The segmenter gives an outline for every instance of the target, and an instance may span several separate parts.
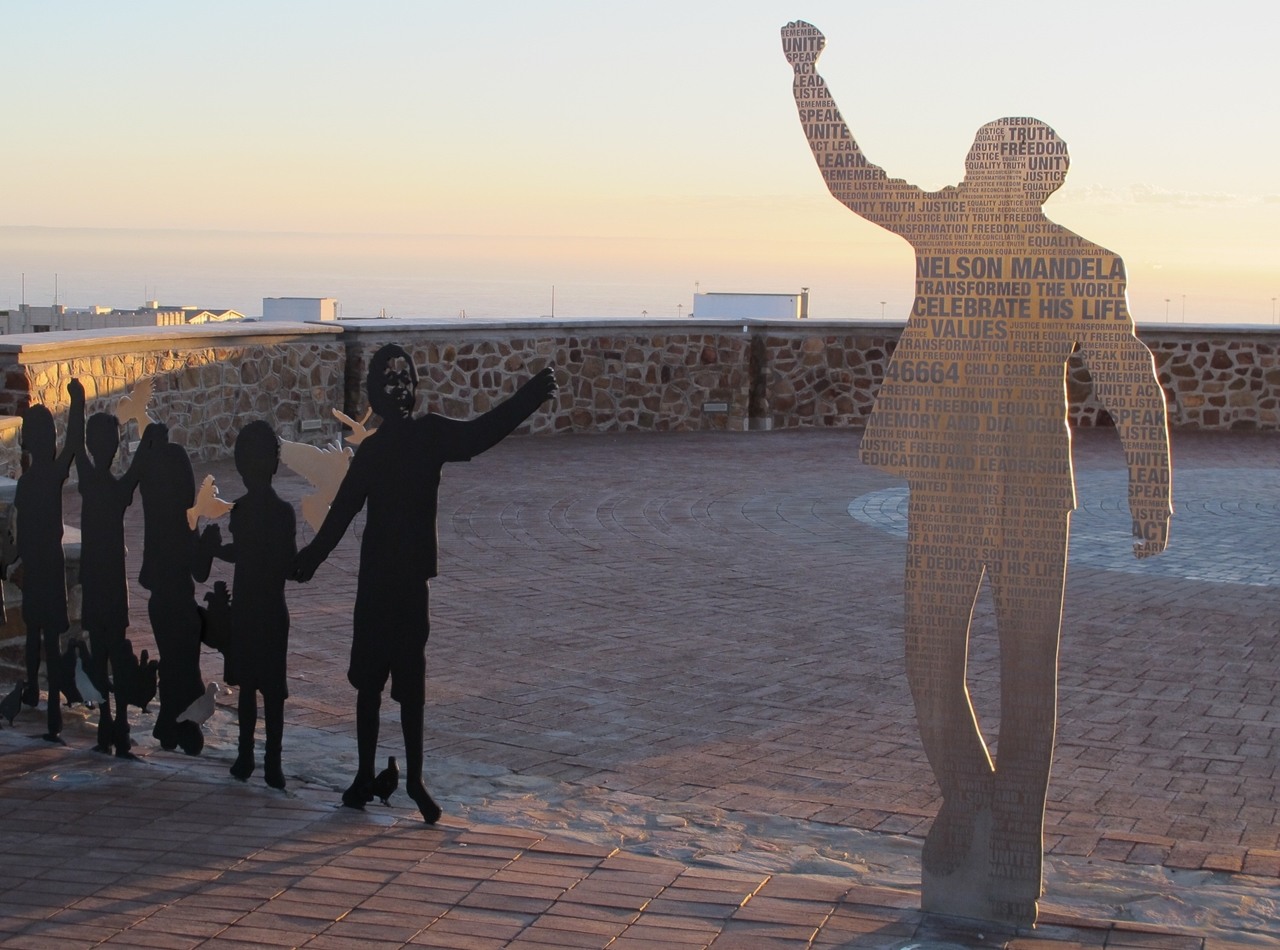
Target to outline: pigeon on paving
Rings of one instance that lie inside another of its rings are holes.
[[[205,692],[176,717],[176,722],[192,722],[198,725],[207,721],[212,715],[216,707],[215,698],[220,691],[220,685],[211,680],[206,686]]]
[[[84,702],[96,705],[103,703],[104,698],[101,694],[84,668],[83,660],[85,653],[85,649],[79,641],[73,641],[76,654],[75,659],[74,674],[76,686]]]
[[[6,695],[4,699],[0,701],[0,718],[8,719],[8,725],[12,727],[13,721],[20,709],[22,693],[26,684],[20,680],[10,693]]]
[[[399,773],[395,757],[389,757],[387,768],[374,777],[372,788],[373,796],[379,798],[384,805],[388,805],[388,799],[397,790],[399,783]]]

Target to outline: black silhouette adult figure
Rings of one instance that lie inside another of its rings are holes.
[[[386,345],[370,359],[367,382],[369,403],[383,421],[376,431],[361,443],[316,538],[298,553],[294,577],[306,582],[337,544],[360,508],[368,507],[361,548],[348,680],[357,690],[358,772],[343,796],[343,804],[360,809],[372,799],[382,689],[390,676],[392,698],[398,702],[405,747],[405,787],[427,823],[435,823],[441,812],[423,785],[423,727],[425,700],[425,646],[429,633],[428,580],[437,574],[437,496],[443,464],[468,460],[498,443],[556,392],[553,370],[544,368],[507,400],[477,418],[461,421],[431,413],[414,417],[418,376],[410,356],[398,345]]]
[[[1126,273],[1121,258],[1046,218],[1041,205],[1063,182],[1069,165],[1066,144],[1044,122],[1028,117],[1003,118],[978,129],[961,184],[928,193],[867,161],[815,66],[826,40],[813,25],[799,21],[782,28],[783,51],[794,72],[793,97],[814,158],[832,195],[861,217],[909,241],[916,255],[914,305],[881,385],[860,446],[862,461],[906,478],[909,490],[905,599],[906,666],[925,751],[944,798],[923,850],[922,892],[925,910],[1034,924],[1041,889],[1043,821],[1056,724],[1057,669],[1070,512],[1075,504],[1064,379],[1066,362],[1076,349],[1094,377],[1095,392],[1113,417],[1130,471],[1129,500],[1137,557],[1159,554],[1167,544],[1171,507],[1166,409],[1150,353],[1136,337],[1126,298]],[[998,755],[993,763],[966,688],[969,624],[984,575],[991,583],[1000,639],[1001,701]]]
[[[253,421],[240,430],[235,443],[235,463],[247,492],[235,501],[230,516],[231,543],[218,547],[214,556],[234,564],[229,639],[226,650],[227,682],[239,686],[239,753],[230,770],[234,777],[244,782],[255,770],[254,739],[257,717],[257,693],[262,694],[265,731],[264,778],[270,787],[282,789],[286,783],[282,768],[283,707],[287,694],[286,668],[290,619],[285,596],[285,583],[291,574],[296,553],[296,520],[292,506],[278,496],[271,484],[280,460],[280,441],[267,421]],[[203,533],[209,547],[220,541],[219,527],[210,524]]]
[[[176,717],[206,691],[200,669],[201,619],[196,605],[194,581],[207,579],[208,557],[197,557],[197,535],[188,524],[187,511],[195,501],[194,473],[184,448],[168,440],[168,428],[159,422],[147,425],[131,468],[142,497],[144,521],[144,547],[139,583],[150,592],[148,613],[159,654],[159,706],[153,735],[167,751],[180,746],[188,755],[200,754],[205,740],[199,724],[190,721],[178,722]]]
[[[134,497],[137,476],[132,471],[118,479],[110,470],[119,446],[119,422],[111,413],[94,413],[87,422],[85,441],[87,451],[76,454],[78,490],[82,497],[80,578],[82,593],[82,625],[90,634],[90,677],[103,698],[99,711],[99,725],[96,749],[105,753],[113,748],[118,757],[132,758],[127,714],[129,678],[134,664],[126,633],[130,621],[123,518]],[[109,683],[114,684],[115,704],[114,718],[112,713]]]
[[[70,403],[66,435],[61,453],[57,450],[54,417],[44,405],[35,404],[24,410],[20,444],[30,463],[18,480],[15,492],[17,554],[23,563],[22,614],[26,629],[25,659],[27,683],[22,700],[32,707],[38,704],[38,673],[43,643],[48,688],[46,741],[62,742],[61,692],[68,684],[63,683],[65,668],[58,644],[59,637],[69,626],[63,545],[62,492],[76,454],[82,450],[84,434],[84,389],[77,378],[68,383]]]

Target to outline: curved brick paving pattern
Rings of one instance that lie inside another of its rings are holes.
[[[1127,501],[1127,476],[1125,472],[1076,472],[1078,508],[1071,517],[1070,563],[1145,576],[1159,576],[1217,583],[1269,586],[1280,586],[1280,560],[1275,555],[1274,542],[1280,535],[1280,472],[1232,469],[1174,467],[1174,516],[1169,549],[1160,556],[1139,561],[1132,556]],[[854,518],[905,540],[907,528],[907,488],[895,487],[862,495],[849,503],[848,512]]]
[[[0,893],[0,945],[326,946],[901,947],[952,933],[919,918],[917,849],[938,802],[924,762],[901,669],[901,540],[849,516],[850,499],[881,497],[898,486],[876,471],[858,466],[854,431],[637,435],[515,439],[466,465],[447,466],[441,492],[442,575],[432,585],[432,634],[428,649],[428,766],[432,788],[447,809],[442,829],[423,829],[401,796],[360,814],[333,808],[354,754],[351,693],[344,681],[359,525],[308,588],[290,588],[293,619],[284,767],[288,794],[225,775],[234,756],[233,706],[218,712],[206,754],[196,760],[160,752],[140,729],[143,763],[132,766],[89,752],[91,729],[69,730],[67,749],[46,746],[27,714],[0,733],[0,833],[26,876]],[[1277,763],[1280,763],[1275,587],[1161,575],[1141,577],[1077,561],[1069,578],[1063,641],[1061,723],[1048,811],[1048,927],[1009,946],[1204,947],[1201,937],[1158,934],[1152,924],[1115,928],[1117,918],[1174,919],[1183,933],[1211,935],[1209,946],[1264,945],[1277,937]],[[1186,472],[1232,472],[1230,502],[1264,497],[1280,465],[1280,445],[1264,435],[1192,435],[1175,438],[1175,460]],[[989,599],[978,602],[971,690],[985,722],[998,706]],[[1117,474],[1118,449],[1112,432],[1077,437],[1077,464],[1088,480]],[[1274,549],[1261,516],[1224,515],[1258,550]],[[144,592],[134,589],[134,645],[148,646]],[[394,754],[398,731],[390,707],[384,711],[384,754]],[[228,498],[239,493],[230,464],[213,468]],[[276,486],[287,499],[308,489],[282,473]],[[131,559],[140,553],[138,511],[130,512]],[[216,657],[205,655],[206,674],[220,670]]]

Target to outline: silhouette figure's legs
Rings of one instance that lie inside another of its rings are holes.
[[[203,747],[203,735],[200,725],[189,722],[177,723],[177,716],[205,691],[200,672],[200,620],[195,606],[193,590],[163,591],[158,589],[152,592],[148,610],[161,661],[159,673],[159,708],[153,733],[164,749],[171,750],[180,744],[187,754],[198,755]]]
[[[41,638],[39,628],[28,627],[26,636],[25,651],[26,685],[22,694],[22,702],[33,708],[39,705],[39,671],[41,652]]]
[[[406,792],[415,802],[427,824],[434,824],[443,813],[426,789],[423,781],[424,739],[424,703],[402,703],[400,713],[405,746],[405,770]]]
[[[993,592],[999,626],[1001,667],[1001,723],[996,768],[991,854],[992,909],[1000,918],[1029,924],[1036,922],[1036,902],[1042,893],[1043,823],[1056,726],[1057,668],[1066,563],[1068,513],[1025,510],[1008,514],[1005,546],[1011,563],[1021,565],[1022,572],[993,575]]]
[[[357,729],[358,771],[353,783],[343,794],[343,804],[348,807],[361,808],[373,798],[372,787],[379,729],[379,716],[381,701],[381,689],[360,689],[357,693]]]
[[[91,681],[104,700],[99,705],[99,723],[95,751],[107,753],[111,751],[114,732],[114,724],[111,712],[108,666],[109,652],[105,637],[90,631],[90,653],[87,672]]]
[[[284,714],[284,701],[282,697],[274,696],[269,697],[264,694],[263,701],[265,736],[264,779],[271,788],[284,789],[286,784],[282,768],[282,741]]]
[[[61,702],[62,674],[58,641],[60,631],[52,631],[46,628],[43,632],[43,636],[48,684],[47,720],[48,730],[44,737],[48,741],[62,742],[60,735],[62,728]]]
[[[232,776],[242,781],[247,780],[252,774],[256,766],[254,755],[254,739],[257,717],[256,691],[242,684],[238,701],[238,718],[239,722],[238,755],[230,770]]]
[[[111,739],[117,757],[126,758],[137,758],[130,751],[131,745],[125,677],[124,671],[129,669],[129,649],[123,632],[113,640],[109,653],[111,672],[115,688],[115,703],[114,726]]]

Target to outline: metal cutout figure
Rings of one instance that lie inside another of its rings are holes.
[[[1171,506],[1166,408],[1149,350],[1137,339],[1127,306],[1125,267],[1120,257],[1047,219],[1041,205],[1063,182],[1069,165],[1066,145],[1048,125],[1034,118],[1002,118],[978,129],[961,184],[928,193],[867,161],[815,67],[826,38],[811,23],[793,22],[782,29],[783,52],[792,67],[795,104],[818,167],[831,194],[855,213],[910,242],[916,254],[915,302],[889,363],[860,446],[862,461],[906,478],[909,492],[905,593],[906,667],[925,749],[944,801],[924,844],[921,900],[926,911],[1034,925],[1042,892],[1043,822],[1056,725],[1057,670],[1070,513],[1075,501],[1065,387],[1066,361],[1078,348],[1120,437],[1130,472],[1129,499],[1137,558],[1157,554],[1167,545]],[[1000,644],[1001,698],[998,756],[993,762],[965,684],[970,619],[984,575],[992,584]]]
[[[35,404],[24,410],[21,434],[22,451],[30,462],[18,480],[15,492],[17,554],[23,565],[22,614],[26,629],[26,685],[22,701],[33,707],[38,704],[38,676],[42,644],[48,685],[46,741],[64,743],[62,739],[61,692],[74,689],[59,647],[59,637],[69,629],[63,540],[62,491],[77,453],[83,451],[85,390],[77,378],[68,383],[70,406],[67,431],[61,453],[57,450],[54,418],[46,406]]]
[[[112,413],[94,413],[87,422],[85,440],[87,451],[76,454],[78,490],[82,497],[80,578],[82,591],[82,625],[89,634],[90,652],[89,677],[101,697],[96,751],[111,752],[122,758],[133,758],[127,712],[132,674],[137,665],[125,633],[129,625],[129,604],[123,519],[133,500],[137,477],[131,472],[117,479],[110,469],[119,447],[119,423]],[[111,694],[115,695],[115,714],[111,709]]]
[[[429,825],[442,814],[423,783],[423,740],[425,697],[425,646],[429,635],[428,580],[438,573],[437,496],[443,464],[466,461],[497,444],[557,391],[552,369],[543,369],[508,399],[477,418],[461,421],[431,413],[414,417],[418,374],[408,353],[394,343],[380,348],[369,361],[367,384],[369,403],[382,420],[378,429],[361,442],[316,538],[297,554],[294,578],[306,582],[332,551],[359,510],[366,508],[367,519],[362,540],[348,680],[357,691],[358,772],[341,799],[347,807],[362,808],[373,798],[381,693],[390,677],[392,698],[398,702],[405,749],[404,787]]]
[[[243,782],[255,771],[254,739],[257,717],[257,693],[262,694],[265,731],[264,777],[269,786],[282,790],[286,785],[281,758],[285,698],[288,694],[286,672],[290,619],[285,596],[285,583],[291,573],[296,555],[296,520],[292,506],[280,498],[271,484],[280,462],[280,441],[267,421],[253,421],[240,430],[235,443],[235,464],[247,490],[230,509],[231,544],[222,545],[218,526],[206,526],[201,539],[217,558],[234,564],[226,664],[227,682],[239,686],[239,753],[229,772]]]
[[[209,554],[198,550],[197,533],[189,526],[187,512],[195,503],[195,484],[191,463],[183,447],[168,440],[168,428],[155,421],[145,427],[132,467],[142,497],[144,521],[144,547],[139,583],[150,592],[148,612],[159,655],[159,707],[153,733],[165,751],[180,747],[190,756],[201,753],[205,740],[199,723],[177,718],[206,691],[200,668],[201,620],[195,600],[194,580],[204,581],[208,575]]]

